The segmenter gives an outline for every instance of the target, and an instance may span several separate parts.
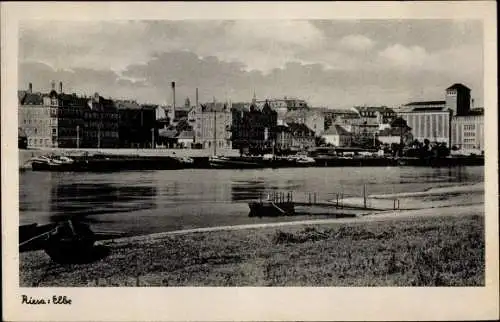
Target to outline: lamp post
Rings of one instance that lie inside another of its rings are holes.
[[[80,145],[79,138],[79,125],[77,125],[76,128],[76,138],[77,148],[78,150]]]
[[[154,131],[154,128],[151,128],[152,138],[152,149],[156,148],[155,147]]]

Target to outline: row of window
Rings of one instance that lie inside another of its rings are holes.
[[[44,146],[48,147],[52,145],[52,143],[50,139],[48,138],[28,138],[28,145],[31,146]]]
[[[29,120],[24,119],[23,122],[23,124],[27,124],[29,125],[33,124],[48,125],[57,124],[56,120],[52,119],[27,119]]]
[[[475,124],[465,124],[467,125],[463,125],[463,130],[466,131],[470,130],[474,130],[476,129]]]
[[[464,132],[464,137],[475,137],[475,134],[477,133],[473,132]]]

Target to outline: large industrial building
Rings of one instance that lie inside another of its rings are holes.
[[[443,142],[457,151],[464,154],[476,153],[481,154],[484,150],[484,110],[480,108],[472,108],[471,90],[466,86],[457,82],[445,90],[445,100],[441,101],[427,101],[413,102],[406,104],[399,109],[398,115],[405,119],[412,132],[414,138],[422,142],[426,139],[432,142]]]

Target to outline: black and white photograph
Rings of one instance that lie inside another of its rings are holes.
[[[16,244],[19,295],[13,300],[28,307],[57,304],[68,307],[76,300],[59,289],[122,290],[224,287],[361,288],[390,287],[412,289],[487,288],[499,280],[494,271],[487,272],[487,216],[498,217],[498,208],[487,212],[485,186],[492,172],[485,172],[491,152],[495,155],[496,125],[487,127],[488,118],[497,114],[498,101],[487,97],[486,65],[485,22],[481,18],[455,17],[322,18],[253,16],[248,19],[211,17],[206,19],[119,17],[115,19],[73,19],[75,12],[55,19],[18,18],[16,37],[17,78],[10,79],[10,88],[16,105],[2,106],[2,129],[17,118],[17,148],[13,149],[18,168],[9,167],[9,174],[18,176],[18,189],[2,182],[2,189],[13,189],[18,199],[18,222],[8,235]]]

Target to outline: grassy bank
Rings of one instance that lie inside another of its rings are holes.
[[[484,217],[480,215],[420,218],[365,223],[316,225],[185,234],[145,239],[139,242],[118,241],[105,243],[109,255],[95,262],[87,264],[53,264],[43,252],[22,253],[20,260],[20,286],[241,286],[484,286]]]

